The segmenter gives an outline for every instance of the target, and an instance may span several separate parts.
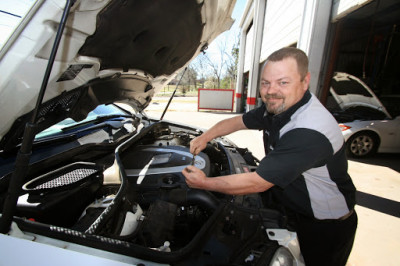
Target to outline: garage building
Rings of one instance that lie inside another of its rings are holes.
[[[393,95],[400,98],[400,70],[395,63],[400,61],[399,41],[400,1],[394,0],[248,0],[240,22],[241,36],[239,54],[238,74],[235,98],[235,108],[237,112],[248,111],[262,103],[259,97],[259,80],[261,68],[267,57],[274,51],[285,46],[298,47],[306,52],[310,60],[311,80],[310,89],[324,104],[326,102],[332,77],[335,72],[346,72],[361,79],[379,96]]]

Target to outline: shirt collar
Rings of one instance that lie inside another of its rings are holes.
[[[299,108],[307,103],[311,98],[311,94],[309,90],[307,90],[303,96],[300,101],[299,101],[295,104],[289,108],[285,111],[279,114],[273,114],[266,111],[267,116],[269,116],[273,118],[275,120],[283,121],[290,120],[290,118]]]

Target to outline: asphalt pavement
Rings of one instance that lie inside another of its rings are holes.
[[[378,265],[393,266],[400,266],[400,154],[378,154],[371,158],[360,160],[349,159],[349,172],[357,189],[357,201],[356,210],[359,221],[354,245],[347,266],[374,266]],[[174,97],[163,119],[207,129],[219,121],[239,114],[229,112],[197,111],[197,97]],[[226,136],[240,147],[247,147],[260,160],[264,155],[262,137],[262,132],[254,130],[243,130]],[[154,97],[153,101],[146,110],[149,117],[160,118],[169,98],[161,97]]]

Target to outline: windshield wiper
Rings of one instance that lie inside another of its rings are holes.
[[[132,116],[128,115],[118,114],[120,115],[113,114],[115,115],[108,115],[98,116],[95,118],[91,120],[85,121],[81,121],[83,122],[79,123],[69,126],[65,127],[60,130],[63,132],[68,131],[75,128],[80,127],[84,125],[88,125],[90,124],[102,122],[113,118],[132,118]],[[119,122],[121,121],[117,121],[115,122]],[[110,120],[109,122],[111,122]]]
[[[119,129],[124,126],[123,125],[124,123],[120,120],[114,121],[109,121],[84,128],[68,134],[63,132],[70,130],[71,128],[75,128],[76,125],[66,128],[61,129],[63,133],[60,135],[51,136],[39,138],[34,140],[34,145],[41,145],[49,142],[58,141],[67,141],[74,140],[79,138],[81,137],[79,136],[88,131],[93,131],[99,129],[106,128],[115,129]]]

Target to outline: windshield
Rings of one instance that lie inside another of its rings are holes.
[[[70,118],[65,119],[54,125],[48,128],[37,134],[36,133],[35,140],[56,135],[63,133],[63,129],[67,127],[71,127],[80,124],[86,124],[86,123],[97,119],[104,116],[117,115],[126,116],[127,114],[126,112],[114,105],[99,105],[92,111],[88,115],[84,120],[77,122]]]

